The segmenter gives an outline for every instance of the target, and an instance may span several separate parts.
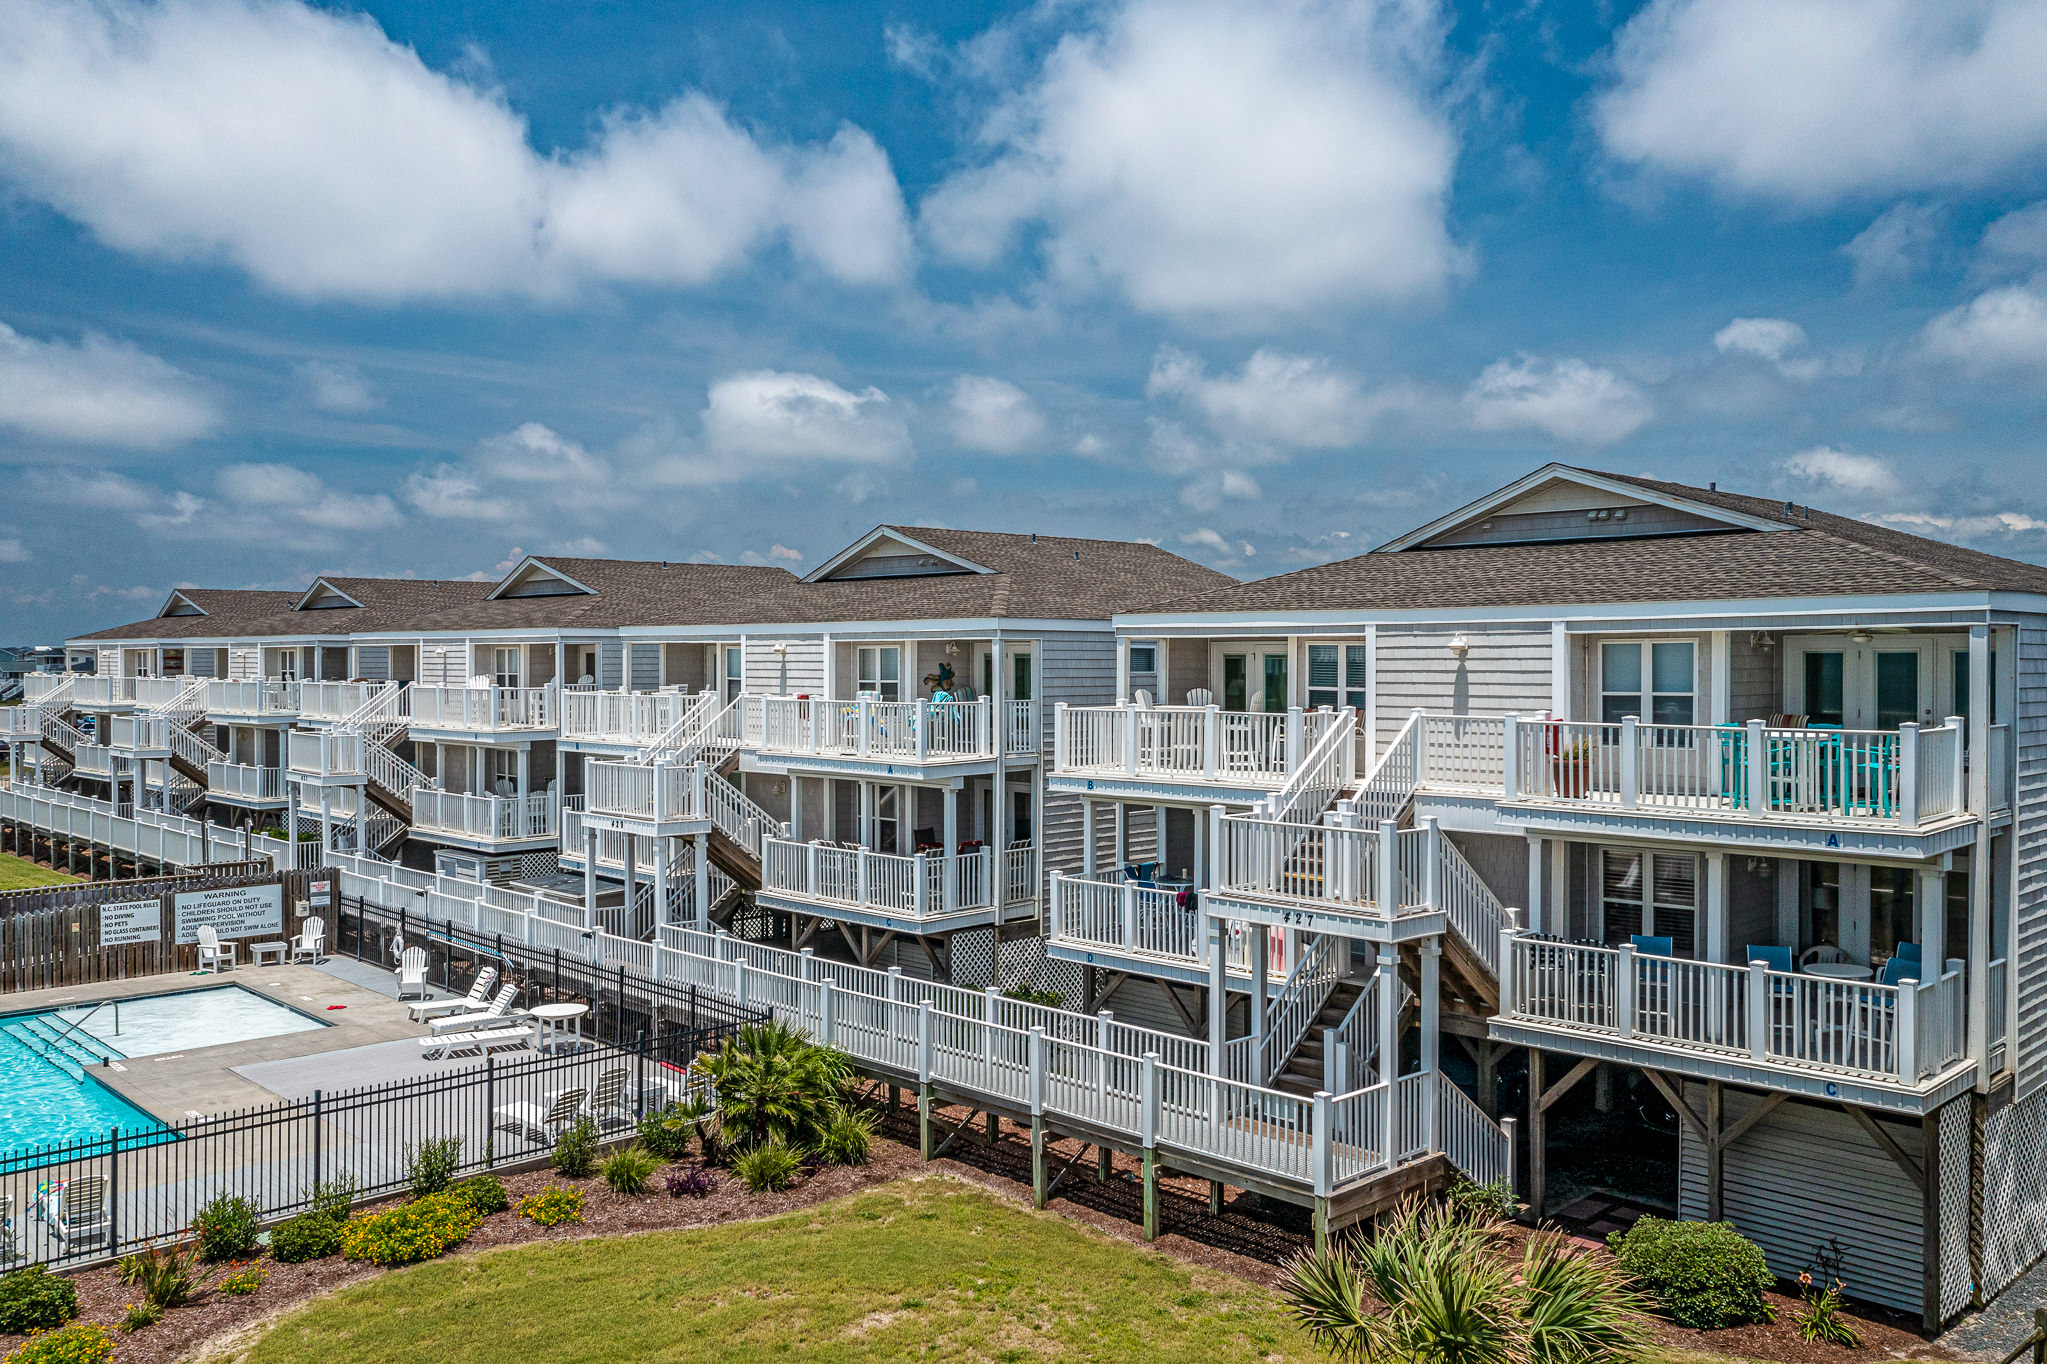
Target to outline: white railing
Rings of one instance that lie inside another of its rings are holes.
[[[1357,714],[1352,708],[1343,708],[1337,714],[1279,791],[1259,804],[1260,817],[1279,822],[1302,822],[1316,820],[1355,778]]]
[[[746,698],[742,696],[728,705],[721,705],[715,692],[701,693],[697,704],[682,711],[668,730],[644,747],[636,760],[645,765],[673,765],[704,761],[717,766],[746,743]]]
[[[130,756],[103,745],[90,742],[76,744],[72,760],[73,767],[79,775],[109,780],[116,776],[126,777],[133,772],[133,760]]]
[[[1283,987],[1268,1001],[1263,1033],[1266,1051],[1260,1066],[1260,1083],[1268,1082],[1301,1042],[1341,976],[1349,951],[1349,939],[1329,934],[1317,934],[1307,941]]]
[[[701,716],[707,708],[718,705],[717,693],[701,692],[691,695],[670,691],[643,692],[564,689],[558,698],[561,738],[638,747],[648,745],[663,737],[687,716]]]
[[[131,704],[136,700],[137,677],[86,675],[72,675],[71,707],[81,709]]]
[[[212,795],[246,800],[281,801],[286,797],[285,773],[281,769],[211,760],[206,766],[208,790]]]
[[[708,762],[696,766],[705,773],[704,791],[713,825],[722,834],[757,860],[762,857],[764,840],[770,837],[788,837],[789,827],[754,804],[734,783],[711,774]]]
[[[770,837],[763,842],[762,890],[922,920],[995,907],[998,896],[1025,884],[1036,887],[1034,847],[1002,851],[986,848],[951,854],[907,856]],[[1018,863],[1030,870],[1018,874]]]
[[[0,707],[0,741],[34,742],[40,738],[42,727],[42,710],[36,705],[24,705]]]
[[[187,687],[200,685],[200,680],[179,676],[169,677],[147,677],[135,679],[134,698],[138,705],[154,708],[174,704]]]
[[[1439,1099],[1438,1144],[1453,1165],[1474,1182],[1484,1185],[1503,1183],[1511,1187],[1514,1181],[1513,1146],[1511,1138],[1471,1098],[1445,1076],[1437,1080]]]
[[[396,690],[398,684],[383,682],[304,681],[292,684],[240,684],[246,686],[257,685],[294,686],[298,691],[298,717],[309,722],[337,722],[347,719],[370,701],[388,690]]]
[[[993,758],[1001,741],[1008,755],[1034,755],[1037,750],[1037,702],[1005,701],[999,710],[991,698],[952,702],[917,701],[885,702],[868,698],[837,700],[773,696],[743,696],[735,703],[742,708],[744,741],[766,752],[876,758],[919,762]]]
[[[1991,1073],[1995,1074],[2010,1067],[2006,1049],[2008,1032],[2009,986],[2008,962],[2004,957],[1990,961],[1986,969],[1987,1044]]]
[[[1752,1061],[1851,1074],[1915,1085],[1960,1060],[1966,1051],[1962,979],[1959,962],[1933,981],[1890,986],[1769,970],[1761,961],[1741,967],[1642,954],[1630,946],[1612,949],[1507,934],[1502,945],[1509,962],[1509,978],[1503,981],[1502,1013],[1520,1020],[1748,1058]]]
[[[1338,1026],[1325,1029],[1323,1034],[1324,1090],[1333,1093],[1344,1093],[1367,1087],[1377,1081],[1379,1032],[1378,991],[1381,977],[1375,972]]]
[[[1054,873],[1051,879],[1051,937],[1068,946],[1098,949],[1198,966],[1207,959],[1198,908],[1180,908],[1178,891],[1144,887],[1128,880],[1112,881]]]
[[[705,765],[647,767],[627,762],[593,762],[586,765],[589,776],[588,807],[589,811],[649,821],[702,820],[708,818],[706,785],[712,780]]]
[[[1445,836],[1438,839],[1438,857],[1434,901],[1460,940],[1497,978],[1500,969],[1499,948],[1502,932],[1514,926],[1509,910],[1490,889],[1450,838]]]
[[[1757,720],[1741,726],[1644,726],[1631,717],[1614,724],[1510,719],[1505,798],[1581,802],[1628,809],[1728,812],[1762,817],[1873,820],[1909,827],[1962,809],[1961,752],[1958,722],[1927,729],[1908,724],[1895,731],[1769,729]]]
[[[134,854],[161,865],[179,867],[243,859],[243,832],[206,824],[184,816],[152,811],[136,811],[72,792],[17,784],[0,787],[0,817],[26,824],[40,830]]]
[[[31,705],[60,700],[56,694],[62,692],[69,694],[74,685],[74,676],[66,673],[29,673],[21,678],[25,703]]]
[[[1505,716],[1420,715],[1416,753],[1416,784],[1433,789],[1460,790],[1495,793],[1503,787],[1505,759]]]
[[[365,741],[362,734],[329,729],[318,731],[292,731],[286,735],[286,766],[291,772],[319,776],[359,776],[365,773],[364,757]]]
[[[544,792],[510,797],[465,794],[418,788],[410,794],[414,827],[422,831],[458,834],[479,839],[506,841],[556,837],[554,800]]]
[[[1079,775],[1174,778],[1179,780],[1281,787],[1337,719],[1334,711],[1230,712],[1214,707],[1070,707],[1062,703],[1054,708],[1054,770]]]
[[[414,686],[407,689],[412,728],[482,732],[555,730],[558,726],[556,688]]]
[[[299,715],[299,697],[302,684],[297,682],[246,680],[209,680],[206,685],[203,704],[207,712],[220,715],[293,717]]]
[[[1418,829],[1397,830],[1389,819],[1373,829],[1346,828],[1332,824],[1281,824],[1245,816],[1227,816],[1217,821],[1215,888],[1225,893],[1310,902],[1391,917],[1402,911],[1432,907],[1434,890],[1427,872],[1439,836],[1429,823]]]

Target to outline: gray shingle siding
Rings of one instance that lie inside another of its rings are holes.
[[[1551,707],[1551,635],[1546,627],[1527,629],[1463,629],[1447,626],[1422,628],[1382,627],[1378,632],[1377,674],[1378,750],[1383,752],[1415,709],[1470,715],[1531,714]],[[1449,642],[1462,633],[1469,647],[1461,662],[1450,651]]]
[[[2017,958],[2013,983],[2018,991],[2017,1084],[2020,1098],[2047,1088],[2047,630],[2036,624],[2020,627],[2016,716],[2017,775],[2014,810],[2016,846],[2016,918]]]

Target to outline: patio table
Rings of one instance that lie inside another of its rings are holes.
[[[1874,973],[1870,967],[1849,962],[1815,962],[1806,964],[1801,969],[1804,973],[1813,976],[1840,980],[1863,981],[1871,979]]]

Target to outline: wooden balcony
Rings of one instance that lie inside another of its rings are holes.
[[[366,778],[364,737],[360,734],[322,731],[293,731],[286,736],[287,768],[295,778],[337,779],[344,784],[359,784]]]
[[[913,932],[934,928],[952,928],[1035,916],[1038,897],[1038,858],[1032,844],[1005,850],[982,848],[948,854],[899,855],[821,843],[768,838],[764,845],[761,897],[775,906]]]
[[[109,746],[89,742],[77,744],[72,762],[77,776],[105,781],[133,776],[135,770],[132,756]]]
[[[712,817],[710,784],[716,779],[702,763],[683,766],[649,765],[627,762],[589,762],[587,769],[588,790],[583,805],[591,827],[652,837],[668,837],[708,831]]]
[[[558,697],[559,734],[563,743],[572,747],[626,750],[642,749],[669,734],[681,718],[702,708],[707,698],[701,693],[690,694],[674,691],[604,691],[564,687]]]
[[[1502,1006],[1490,1029],[1496,1039],[1578,1055],[1916,1113],[1930,1111],[1974,1082],[1976,1065],[1968,1055],[1963,962],[1947,961],[1928,980],[1889,985],[1773,970],[1760,961],[1738,966],[1644,954],[1629,946],[1612,948],[1509,933],[1502,935]],[[2004,961],[1992,962],[1993,1046],[2002,1050]]]
[[[133,707],[136,703],[138,683],[144,680],[134,677],[81,675],[73,675],[72,706],[78,709],[117,709]],[[31,702],[36,698],[30,695]]]
[[[345,719],[395,684],[379,682],[304,681],[290,684],[271,684],[294,687],[296,691],[299,718],[308,723],[334,723]]]
[[[1143,706],[1073,707],[1060,704],[1054,710],[1054,765],[1048,781],[1053,790],[1139,797],[1149,794],[1193,802],[1251,803],[1285,786],[1340,714],[1336,711],[1232,712],[1213,706]]]

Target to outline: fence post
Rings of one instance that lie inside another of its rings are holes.
[[[1914,1085],[1918,1078],[1917,1055],[1917,1011],[1919,983],[1916,979],[1908,978],[1900,981],[1896,987],[1895,1047],[1896,1073],[1901,1083]]]
[[[1747,807],[1752,813],[1759,814],[1770,808],[1769,775],[1770,760],[1767,753],[1764,720],[1752,719],[1747,722]]]
[[[107,1192],[108,1221],[107,1248],[110,1253],[117,1252],[120,1244],[118,1221],[120,1204],[119,1191],[119,1150],[120,1130],[117,1124],[110,1132],[109,1173]]]
[[[1138,735],[1139,731],[1137,707],[1133,703],[1125,701],[1123,709],[1123,724],[1125,732],[1125,769],[1127,774],[1134,775],[1139,771]]]
[[[1441,870],[1443,840],[1438,819],[1431,815],[1422,821],[1426,842],[1422,872],[1422,907],[1441,910]]]
[[[917,1066],[920,1085],[929,1086],[933,1076],[933,1058],[932,1013],[930,1000],[926,998],[919,1002],[917,1034],[918,1056]]]
[[[917,760],[920,764],[927,760],[929,749],[929,737],[930,715],[928,698],[918,698],[915,719],[915,752]]]
[[[1761,1061],[1769,1057],[1772,1023],[1772,984],[1769,979],[1767,963],[1760,959],[1750,960],[1748,979],[1747,1024],[1749,1032],[1749,1052],[1752,1060]]]
[[[1120,925],[1122,932],[1122,944],[1126,949],[1134,951],[1137,946],[1136,934],[1137,928],[1136,887],[1132,882],[1125,880],[1119,888],[1120,908]]]
[[[1202,734],[1202,751],[1203,775],[1205,780],[1213,781],[1218,763],[1220,740],[1219,732],[1220,724],[1219,719],[1221,712],[1219,706],[1211,704],[1204,708]]]
[[[1303,710],[1299,707],[1289,707],[1286,714],[1283,744],[1287,775],[1291,776],[1298,771],[1303,753]]]
[[[863,846],[857,850],[856,859],[856,903],[862,905],[869,904],[869,873],[868,850]]]
[[[1518,730],[1519,715],[1509,714],[1503,718],[1503,802],[1518,801],[1520,785],[1520,746]]]
[[[1633,809],[1639,805],[1640,774],[1639,769],[1639,716],[1624,716],[1621,722],[1620,753],[1620,794],[1622,808]]]
[[[1318,1199],[1327,1198],[1333,1186],[1333,1113],[1332,1096],[1326,1089],[1315,1093],[1312,1100],[1311,1119],[1311,1148],[1313,1189]]]
[[[1916,828],[1919,822],[1918,776],[1920,727],[1914,722],[1904,722],[1898,728],[1899,755],[1898,772],[1898,810],[1901,827]],[[1870,793],[1876,801],[1881,802],[1881,791]]]
[[[868,696],[863,694],[857,702],[859,731],[857,750],[860,757],[869,756],[870,742],[870,734],[872,726],[872,703]]]
[[[1375,894],[1376,906],[1382,915],[1389,917],[1396,916],[1399,902],[1398,829],[1395,820],[1381,820],[1379,831],[1377,885]]]
[[[1339,1039],[1339,1029],[1335,1027],[1323,1028],[1323,1052],[1324,1064],[1323,1089],[1335,1093],[1346,1092],[1347,1086],[1344,1082],[1347,1073],[1347,1050]]]
[[[836,1047],[835,1032],[835,995],[833,982],[828,978],[820,982],[820,1043],[827,1047]]]
[[[1633,943],[1620,946],[1616,957],[1617,975],[1614,985],[1615,1026],[1621,1037],[1633,1037],[1637,1011],[1637,965],[1638,951]]]
[[[1505,1159],[1505,1179],[1509,1193],[1515,1192],[1517,1185],[1516,1155],[1518,1119],[1512,1115],[1506,1115],[1500,1120],[1499,1127],[1502,1135]]]

